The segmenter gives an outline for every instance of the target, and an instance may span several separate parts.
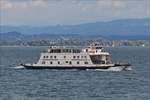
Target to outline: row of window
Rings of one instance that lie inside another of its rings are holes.
[[[72,62],[70,61],[66,61],[66,63],[72,64]],[[47,62],[43,61],[42,60],[42,64],[45,64]],[[75,63],[80,64],[80,62],[78,61]],[[84,64],[88,64],[88,62],[84,62]],[[60,61],[56,62],[59,64],[60,64]],[[50,63],[51,64],[53,64],[52,60]]]
[[[82,51],[78,49],[52,49],[48,52],[53,53],[80,53]]]
[[[73,58],[88,58],[85,56],[73,56]]]
[[[49,58],[49,56],[43,56],[43,58]],[[50,58],[56,58],[56,56],[50,56]]]
[[[80,59],[78,58],[88,58],[85,56],[73,56],[74,60],[76,58]],[[56,59],[58,57],[54,56],[43,56],[43,58],[55,58]],[[63,57],[66,58],[66,56]]]

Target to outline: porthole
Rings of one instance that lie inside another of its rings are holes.
[[[76,58],[76,56],[73,56],[73,58]]]
[[[45,58],[45,56],[42,57]]]
[[[50,64],[53,64],[53,62],[50,62]]]

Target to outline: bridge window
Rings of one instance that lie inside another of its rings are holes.
[[[79,61],[76,63],[79,64]]]
[[[68,61],[65,62],[68,63]]]
[[[53,57],[56,58],[56,56]]]
[[[58,61],[58,64],[60,64],[60,61]]]

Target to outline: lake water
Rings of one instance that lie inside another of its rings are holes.
[[[0,100],[150,100],[150,47],[129,47],[107,48],[107,49],[112,55],[113,60],[116,61],[128,62],[133,65],[131,71],[97,71],[91,70],[87,71],[59,70],[47,70],[49,69],[41,70],[14,69],[19,63],[29,63],[37,60],[40,55],[40,52],[47,50],[47,47],[0,47]]]

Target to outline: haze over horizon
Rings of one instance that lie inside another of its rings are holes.
[[[37,26],[58,25],[72,25],[86,23],[115,20],[122,19],[133,19],[150,18],[150,0],[141,0],[143,1],[137,0],[88,0],[0,0],[0,25],[8,25],[17,26],[22,25],[33,26]]]

